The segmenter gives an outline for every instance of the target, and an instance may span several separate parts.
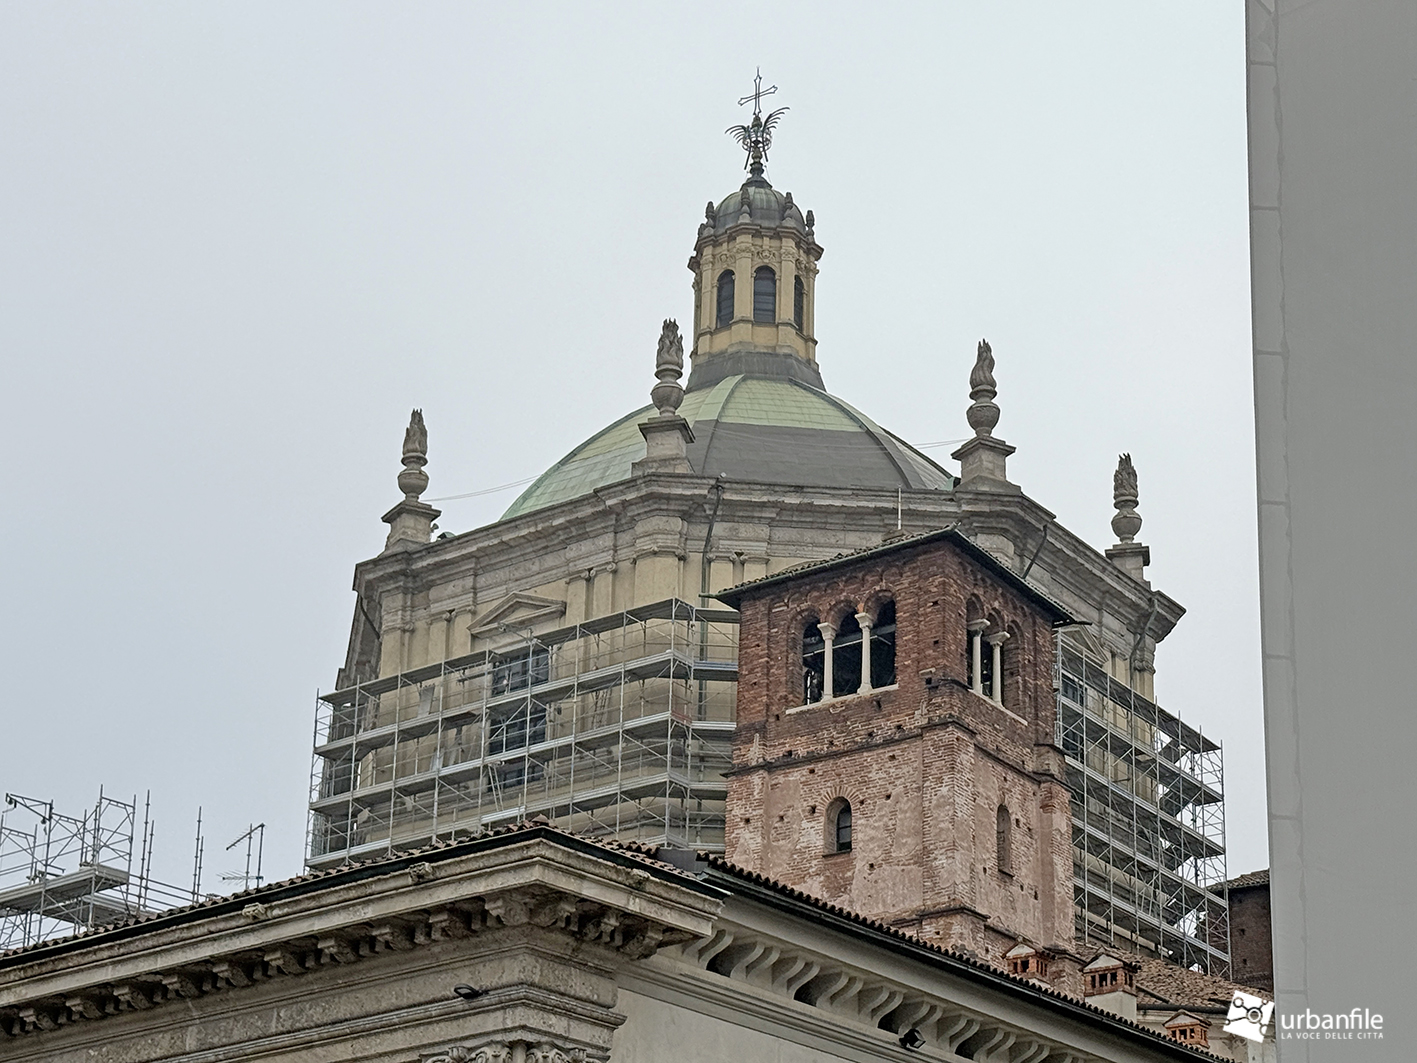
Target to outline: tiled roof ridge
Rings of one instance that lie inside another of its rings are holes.
[[[960,525],[958,521],[940,527],[850,551],[841,551],[829,557],[809,560],[754,578],[724,589],[721,593],[740,592],[752,589],[758,585],[773,582],[821,566],[865,556],[887,548],[897,548],[916,543],[945,532],[960,532]]]
[[[1137,964],[1140,969],[1137,975],[1137,988],[1159,1003],[1179,1009],[1187,1007],[1215,1007],[1222,1000],[1229,1000],[1237,990],[1271,999],[1272,994],[1265,990],[1240,983],[1231,979],[1184,967],[1169,960],[1109,949],[1115,955]],[[1203,989],[1212,992],[1213,996],[1200,999],[1197,994]]]
[[[950,524],[901,537],[891,537],[880,543],[852,551],[840,552],[831,557],[803,562],[718,591],[711,596],[730,604],[757,589],[809,572],[897,551],[908,547],[937,541],[952,540],[967,553],[972,553],[978,561],[993,569],[1018,590],[1026,594],[1055,614],[1058,623],[1083,624],[1088,623],[1075,617],[1059,602],[1014,571],[1007,561],[974,541],[964,531],[960,520]]]
[[[1270,868],[1264,868],[1259,870],[1246,873],[1226,881],[1225,886],[1231,889],[1235,889],[1270,884]]]

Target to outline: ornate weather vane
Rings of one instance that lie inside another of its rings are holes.
[[[764,89],[759,68],[755,76],[753,93],[738,100],[740,106],[753,102],[753,116],[750,123],[731,126],[725,131],[735,137],[748,155],[745,165],[753,177],[760,177],[763,173],[775,126],[782,116],[789,108],[785,107],[779,108],[763,117],[761,105],[762,98],[777,93],[776,84]]]

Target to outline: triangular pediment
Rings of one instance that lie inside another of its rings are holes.
[[[1125,966],[1124,960],[1104,952],[1099,954],[1088,964],[1082,968],[1083,973],[1109,970]]]
[[[525,593],[514,593],[500,600],[475,618],[472,623],[471,632],[475,637],[488,638],[502,634],[520,632],[546,624],[564,616],[566,609],[565,602]]]
[[[1188,1026],[1208,1026],[1207,1021],[1187,1011],[1181,1010],[1174,1015],[1163,1024],[1166,1029]]]

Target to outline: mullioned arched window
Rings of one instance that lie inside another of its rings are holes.
[[[814,704],[824,697],[825,668],[825,642],[816,618],[812,617],[804,623],[802,641],[803,705]]]

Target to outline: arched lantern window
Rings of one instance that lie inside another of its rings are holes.
[[[735,279],[733,270],[725,270],[720,275],[717,282],[716,303],[716,327],[722,327],[728,325],[733,319]]]
[[[773,323],[776,319],[776,299],[777,289],[775,272],[771,267],[762,266],[755,271],[753,279],[753,320],[758,323]]]
[[[805,330],[805,307],[806,299],[805,286],[800,276],[794,278],[794,323],[799,332]]]

